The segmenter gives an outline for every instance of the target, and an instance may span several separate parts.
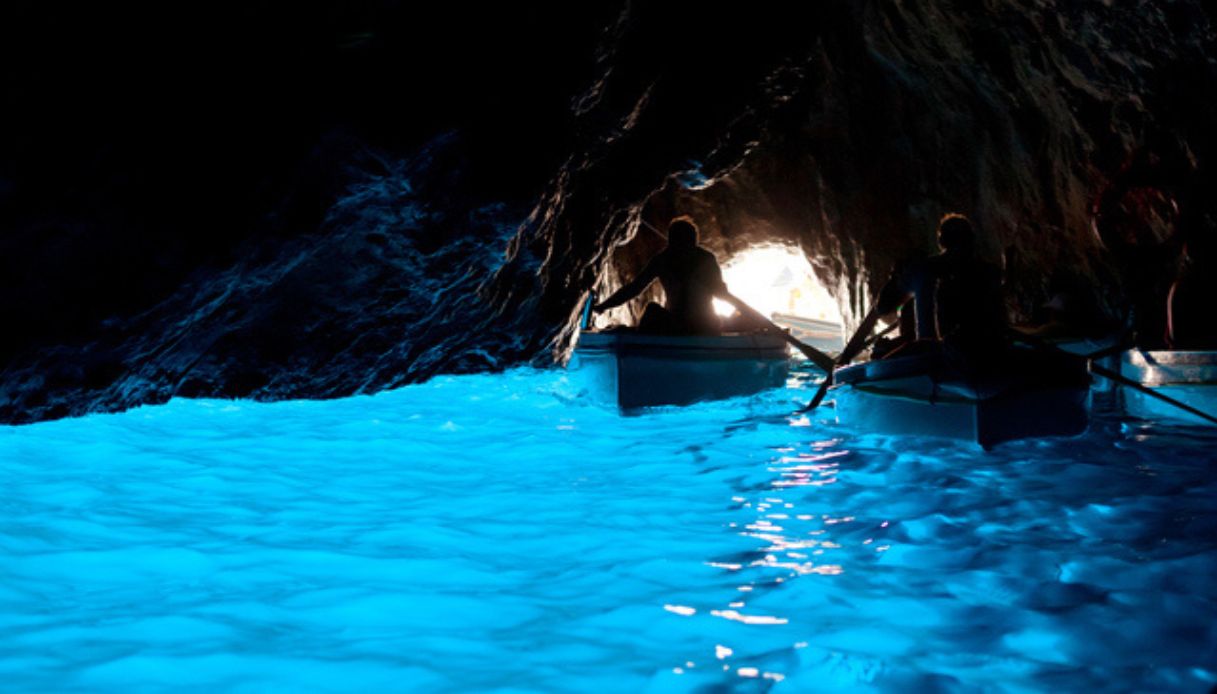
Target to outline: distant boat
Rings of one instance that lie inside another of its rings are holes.
[[[987,449],[999,443],[1017,439],[1079,435],[1089,427],[1090,381],[1086,358],[1065,354],[1050,354],[1015,348],[1005,360],[1008,368],[997,374],[976,378],[966,378],[939,351],[872,361],[838,369],[835,373],[838,421],[862,430],[888,434],[920,435],[970,440]]]
[[[1156,391],[1206,413],[1217,415],[1217,351],[1145,351],[1133,349],[1121,354],[1120,371],[1122,375]],[[1122,387],[1121,394],[1124,410],[1131,415],[1147,419],[1211,425],[1212,424],[1179,408],[1128,387]]]
[[[695,402],[741,396],[784,385],[790,362],[785,340],[773,334],[726,334],[719,336],[671,336],[642,334],[624,330],[611,332],[582,332],[574,353],[574,368],[587,379],[593,399],[628,412],[648,407],[691,404]]]
[[[773,322],[783,327],[789,328],[792,336],[822,351],[829,353],[838,353],[844,349],[844,341],[843,326],[836,322],[784,313],[775,313],[771,315]]]

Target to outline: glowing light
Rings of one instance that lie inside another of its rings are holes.
[[[664,609],[670,612],[683,616],[690,616],[696,613],[696,609],[686,606],[665,604]]]
[[[723,265],[723,277],[731,293],[763,314],[785,313],[842,323],[839,306],[814,275],[810,264],[804,255],[796,249],[780,246],[762,246],[737,254]],[[735,311],[729,304],[716,300],[715,309],[723,316],[730,316]]]

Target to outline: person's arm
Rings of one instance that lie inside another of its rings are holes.
[[[592,311],[597,313],[620,306],[638,296],[658,277],[662,264],[663,255],[661,254],[651,260],[643,270],[636,278],[619,289],[606,299],[592,307]]]
[[[853,336],[838,357],[838,364],[848,364],[864,349],[867,341],[881,317],[892,315],[913,296],[906,285],[904,273],[895,271],[880,291],[875,305],[864,318]]]

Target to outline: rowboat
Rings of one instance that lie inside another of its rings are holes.
[[[1120,374],[1162,394],[1207,413],[1217,414],[1217,351],[1145,351],[1133,349],[1121,354]],[[1177,407],[1131,388],[1122,387],[1121,398],[1125,412],[1136,417],[1158,420],[1163,419],[1183,423],[1212,424]]]
[[[941,437],[973,441],[986,450],[997,444],[1017,439],[1079,435],[1087,429],[1089,419],[1090,379],[1085,358],[1068,354],[1055,354],[1015,348],[1002,358],[1002,370],[982,375],[966,375],[938,349],[908,356],[897,356],[840,368],[835,371],[837,415],[839,421],[860,430],[891,434]]]
[[[790,359],[784,339],[772,333],[727,334],[716,336],[675,336],[643,334],[626,330],[608,332],[583,332],[574,351],[572,367],[585,378],[589,392],[595,401],[617,407],[627,412],[649,407],[686,404],[750,394],[782,385],[786,379]]]

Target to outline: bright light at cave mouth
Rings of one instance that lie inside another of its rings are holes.
[[[810,264],[804,255],[796,249],[778,246],[764,246],[754,248],[735,255],[723,265],[723,277],[731,293],[763,314],[771,317],[775,314],[787,314],[842,324],[842,317],[837,303],[814,275]],[[735,310],[726,302],[714,300],[716,311],[723,316],[730,316]]]

